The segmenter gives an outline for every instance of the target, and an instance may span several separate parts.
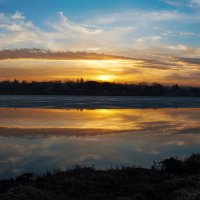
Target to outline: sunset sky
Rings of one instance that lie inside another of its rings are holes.
[[[200,86],[200,0],[83,0],[0,0],[0,80],[11,80],[15,79],[32,81],[76,79],[82,77],[86,80],[95,80],[123,82],[157,82],[168,84],[196,85]],[[70,52],[74,52],[72,57]]]

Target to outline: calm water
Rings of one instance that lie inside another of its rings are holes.
[[[7,108],[0,108],[0,178],[4,178],[17,175],[24,172],[29,172],[42,173],[49,169],[53,169],[57,167],[64,169],[71,167],[77,164],[86,165],[94,165],[98,168],[108,168],[113,166],[132,165],[138,165],[147,167],[151,166],[153,160],[159,161],[169,156],[179,156],[183,157],[196,152],[200,152],[200,108],[180,108],[138,109],[132,108],[110,109],[106,108],[102,109],[66,109],[32,108],[31,104],[25,108],[9,108],[9,102]],[[20,102],[16,100],[15,104]]]

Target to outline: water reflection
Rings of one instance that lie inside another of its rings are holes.
[[[191,153],[199,152],[200,148],[200,127],[199,123],[200,119],[200,109],[134,109],[84,110],[65,110],[43,109],[5,109],[1,108],[0,113],[0,178],[14,176],[25,171],[32,171],[41,173],[48,169],[52,169],[56,167],[64,168],[72,166],[76,164],[94,164],[99,168],[105,168],[118,165],[131,165],[133,164],[146,166],[150,166],[153,160],[160,160],[168,156],[185,156]]]
[[[149,128],[156,126],[162,128],[175,128],[180,130],[188,128],[194,128],[198,127],[200,116],[200,108],[198,109],[189,108],[175,109],[170,108],[166,109],[107,109],[85,110],[79,110],[71,109],[67,110],[61,109],[36,109],[30,108],[12,109],[0,108],[0,127],[19,128],[68,128],[91,129],[101,129],[124,130],[139,130]]]

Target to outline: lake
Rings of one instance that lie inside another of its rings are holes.
[[[146,167],[150,167],[153,161],[159,161],[169,156],[175,156],[184,157],[194,153],[200,152],[200,102],[199,98],[170,98],[148,97],[90,97],[44,96],[0,96],[0,179],[5,178],[14,177],[24,172],[32,172],[41,174],[48,170],[57,168],[66,169],[74,166],[78,164],[86,166],[96,165],[96,168],[103,169],[124,165],[129,166],[133,165]]]

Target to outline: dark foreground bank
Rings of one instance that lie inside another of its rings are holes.
[[[106,199],[117,200],[200,200],[200,154],[195,154],[190,157],[183,160],[181,160],[174,158],[170,158],[158,163],[154,163],[151,169],[138,168],[134,167],[126,167],[119,169],[111,169],[104,171],[96,170],[92,167],[75,167],[74,169],[66,171],[56,170],[53,172],[47,172],[44,176],[39,176],[29,173],[19,176],[14,180],[0,180],[0,200],[69,200],[81,199],[86,200],[108,200]]]

